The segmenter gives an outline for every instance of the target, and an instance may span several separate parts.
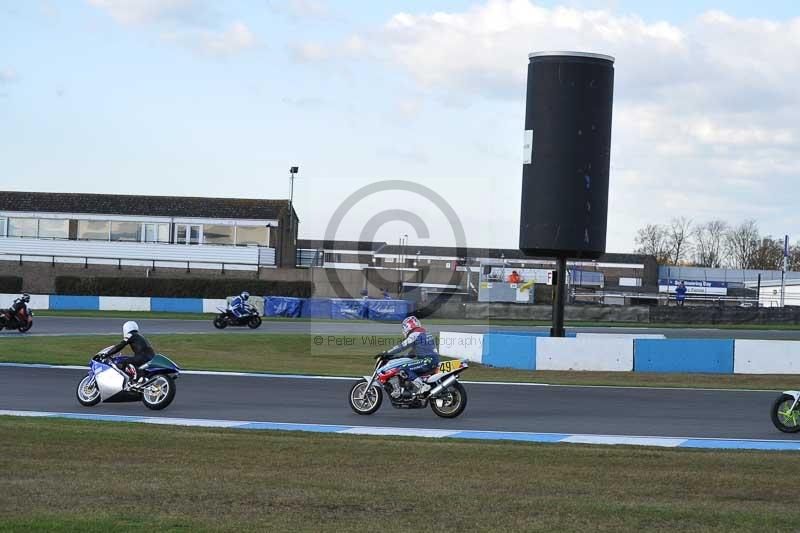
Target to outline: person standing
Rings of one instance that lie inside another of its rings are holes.
[[[683,280],[681,280],[678,286],[675,291],[676,295],[676,300],[677,306],[682,307],[684,306],[687,290]]]

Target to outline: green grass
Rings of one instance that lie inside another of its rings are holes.
[[[177,334],[148,336],[156,349],[172,358],[185,369],[240,371],[319,375],[358,376],[371,373],[374,362],[371,356],[402,340],[399,336],[371,335],[321,335],[248,333],[225,335],[205,335]],[[503,369],[474,364],[462,375],[465,380],[488,381],[537,382],[556,384],[673,387],[743,388],[771,390],[784,390],[796,387],[796,376],[782,375],[700,374],[534,371]],[[85,365],[92,355],[104,347],[120,341],[118,336],[20,337],[0,338],[0,362],[39,363]]]
[[[799,470],[796,452],[715,451],[374,437],[284,432],[164,427],[85,421],[0,417],[0,520],[2,531],[58,530],[105,532],[117,529],[207,531],[421,531],[442,529],[450,531],[643,531],[796,531],[800,512],[793,502]]]
[[[740,324],[662,323],[606,322],[566,321],[567,328],[661,328],[693,329],[758,330],[800,330],[800,324],[758,324],[744,323]],[[81,317],[86,318],[118,318],[153,319],[213,320],[214,313],[189,313],[130,311],[92,311],[70,310],[34,310],[37,316]],[[491,318],[487,319],[439,319],[431,318],[423,320],[426,324],[437,325],[470,325],[538,327],[551,327],[551,321]],[[342,319],[323,319],[272,317],[262,317],[266,321],[319,322],[346,323],[363,323],[365,322]]]

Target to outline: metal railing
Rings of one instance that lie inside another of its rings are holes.
[[[248,267],[243,270],[258,270],[259,264],[229,262],[165,259],[147,259],[127,257],[94,256],[84,255],[69,255],[0,252],[0,260],[17,260],[20,266],[25,262],[25,258],[32,257],[48,258],[50,261],[27,261],[31,262],[49,262],[53,268],[58,264],[82,264],[87,270],[90,264],[96,265],[115,266],[108,263],[90,263],[90,260],[116,262],[117,269],[121,270],[123,266],[146,267],[153,271],[157,269],[159,265],[163,268],[183,268],[184,264],[186,273],[191,272],[192,264],[213,265],[218,266],[223,275],[226,271],[226,267]],[[162,263],[176,263],[177,267],[164,267]],[[123,264],[123,262],[135,262],[140,264]],[[199,270],[209,270],[206,268],[194,267]],[[11,256],[16,259],[4,259]],[[57,259],[68,260],[70,261],[57,261]],[[146,266],[140,263],[147,263]],[[242,270],[234,268],[233,270]]]

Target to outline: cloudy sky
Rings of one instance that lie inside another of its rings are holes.
[[[772,2],[683,0],[669,2],[484,0],[400,1],[264,0],[217,2],[198,0],[96,0],[60,2],[0,0],[0,189],[269,198],[289,197],[288,166],[301,166],[294,195],[303,237],[318,238],[335,226],[337,238],[373,237],[394,242],[406,232],[414,243],[452,244],[455,235],[443,201],[455,210],[470,246],[517,247],[527,53],[532,51],[569,49],[606,53],[617,57],[612,151],[608,251],[631,251],[636,227],[682,215],[700,221],[718,217],[733,222],[755,217],[764,233],[800,237],[800,211],[793,193],[800,171],[800,8],[794,0]],[[424,197],[388,182],[335,217],[338,208],[361,187],[389,180],[407,180],[433,190]]]

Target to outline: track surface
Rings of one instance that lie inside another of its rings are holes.
[[[569,332],[590,333],[642,334],[663,334],[669,338],[724,338],[790,340],[800,340],[800,330],[755,330],[648,328],[605,327],[601,328],[568,328]],[[364,322],[294,322],[288,321],[265,321],[257,331],[263,333],[349,334],[399,334],[399,325]],[[33,329],[25,336],[44,335],[82,335],[119,334],[124,318],[36,317]],[[245,327],[227,328],[223,330],[215,329],[210,320],[152,319],[136,319],[142,330],[148,334],[188,333],[246,334],[252,331]],[[433,332],[446,331],[480,333],[490,330],[529,331],[549,331],[549,327],[481,325],[436,325],[427,328]],[[22,335],[17,332],[2,330],[0,337]]]
[[[770,423],[769,409],[777,394],[772,392],[552,386],[515,386],[480,384],[466,384],[469,400],[465,414],[454,420],[440,419],[429,410],[394,410],[386,400],[378,412],[367,417],[354,414],[347,405],[347,394],[353,381],[341,380],[185,375],[179,378],[176,401],[164,411],[149,411],[141,403],[101,404],[92,408],[81,407],[75,398],[76,385],[86,371],[78,370],[1,367],[0,372],[0,409],[235,420],[400,427],[650,436],[753,439],[793,439],[793,435],[780,434]]]

